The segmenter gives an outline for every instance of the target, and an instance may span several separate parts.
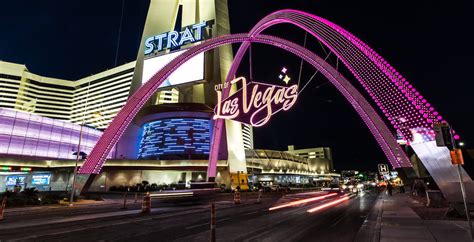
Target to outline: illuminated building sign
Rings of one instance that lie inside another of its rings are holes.
[[[231,84],[241,83],[242,88],[224,100],[222,100],[222,90],[216,90],[218,99],[217,105],[214,110],[215,114],[213,119],[219,119],[217,118],[233,120],[251,125],[257,127],[261,126],[268,122],[272,115],[281,110],[289,110],[296,102],[298,95],[298,86],[294,85],[287,87],[254,82],[247,83],[247,80],[242,76],[231,81]]]
[[[15,175],[13,176],[7,176],[6,183],[7,186],[13,186],[20,185],[24,185],[24,184],[26,177],[27,176],[21,176]]]
[[[209,154],[210,146],[210,120],[206,119],[190,118],[174,118],[172,119],[163,119],[154,121],[147,123],[143,126],[142,137],[140,143],[138,154],[138,159],[206,159]]]
[[[167,49],[178,47],[186,44],[200,41],[208,37],[204,30],[207,27],[211,27],[214,22],[213,20],[211,21],[204,21],[199,23],[184,27],[181,32],[173,31],[167,32],[154,36],[149,37],[145,41],[145,49],[144,54],[147,55],[155,51],[158,52]]]
[[[37,174],[32,176],[32,184],[35,185],[48,185],[50,184],[51,174]]]

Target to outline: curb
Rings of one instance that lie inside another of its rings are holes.
[[[374,205],[364,221],[355,238],[354,239],[355,242],[365,242],[369,241],[374,242],[379,242],[381,234],[381,224],[383,209],[384,198],[383,197],[383,191],[378,196]]]

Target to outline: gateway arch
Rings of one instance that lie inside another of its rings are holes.
[[[411,167],[411,163],[401,149],[390,130],[382,119],[361,93],[337,71],[309,50],[288,41],[272,36],[261,35],[260,33],[271,26],[283,23],[293,24],[303,29],[316,38],[334,53],[350,71],[359,82],[384,116],[387,122],[391,124],[394,129],[401,133],[406,141],[410,144],[441,189],[448,200],[458,200],[459,193],[455,191],[457,177],[455,168],[451,166],[450,161],[449,150],[444,147],[436,147],[434,139],[433,123],[446,122],[430,103],[394,68],[376,52],[356,37],[336,24],[314,15],[296,10],[281,10],[266,16],[247,34],[226,35],[210,39],[198,45],[192,47],[169,63],[159,71],[133,94],[106,130],[80,169],[78,173],[99,174],[106,160],[106,156],[117,142],[140,109],[157,90],[163,81],[180,66],[195,55],[221,46],[236,43],[242,43],[227,76],[226,83],[233,78],[243,56],[245,52],[251,43],[260,43],[272,45],[289,51],[305,60],[316,68],[338,89],[354,108],[363,120],[373,135],[394,168]],[[208,168],[208,176],[211,180],[216,174],[217,151],[219,147],[223,124],[222,120],[215,122]],[[471,178],[464,173],[469,192],[473,187]],[[224,98],[230,94],[223,92]]]

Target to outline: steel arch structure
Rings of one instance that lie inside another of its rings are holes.
[[[409,167],[411,164],[394,139],[393,135],[377,113],[366,100],[351,84],[329,65],[323,61],[313,53],[293,43],[275,37],[258,35],[264,30],[273,25],[281,23],[290,23],[302,28],[315,37],[325,45],[342,61],[358,80],[391,123],[395,129],[399,130],[409,142],[413,140],[413,132],[421,128],[426,131],[421,138],[425,140],[432,140],[431,126],[433,122],[444,121],[431,106],[401,75],[373,50],[364,43],[342,28],[322,18],[296,10],[281,10],[267,16],[256,25],[249,34],[242,34],[223,36],[211,39],[193,47],[169,63],[133,94],[104,133],[80,169],[79,173],[99,173],[108,154],[140,109],[153,94],[167,77],[182,64],[197,54],[225,44],[243,42],[237,54],[233,65],[226,81],[233,77],[244,53],[251,42],[269,44],[285,49],[301,57],[310,63],[323,73],[349,101],[366,123],[394,168]],[[208,171],[209,178],[215,176],[215,168],[211,161],[217,159],[215,146],[217,142],[213,142]],[[222,121],[216,123],[213,141],[219,140],[222,126]]]
[[[92,173],[96,174],[100,172],[101,167],[104,163],[106,155],[100,155],[109,153],[112,146],[117,142],[121,135],[147,100],[155,91],[159,86],[173,70],[190,58],[199,53],[225,44],[249,41],[277,46],[290,52],[302,58],[321,72],[343,95],[352,105],[367,125],[369,129],[378,141],[390,138],[395,141],[394,136],[386,137],[382,136],[380,130],[386,130],[390,133],[387,126],[382,122],[380,117],[370,104],[365,99],[360,92],[357,91],[354,86],[331,66],[315,54],[308,50],[294,43],[276,37],[263,35],[251,38],[244,34],[238,34],[215,38],[203,44],[194,47],[188,50],[192,54],[186,55],[180,55],[161,70],[148,82],[134,94],[117,116],[109,127],[104,133],[88,158],[81,168],[80,173]],[[380,122],[384,127],[379,127]],[[94,166],[88,166],[88,162]],[[146,89],[148,84],[150,89]],[[103,159],[96,160],[98,157]]]

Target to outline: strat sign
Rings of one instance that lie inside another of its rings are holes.
[[[272,115],[283,109],[285,111],[290,109],[296,102],[298,95],[298,85],[293,85],[288,87],[265,84],[264,83],[252,82],[247,83],[247,80],[242,76],[231,81],[231,84],[241,83],[242,88],[224,100],[222,100],[222,90],[216,90],[218,100],[217,105],[214,110],[215,114],[213,119],[227,119],[249,124],[256,127],[262,126],[267,123]],[[223,88],[229,88],[231,87],[225,86]]]
[[[147,55],[154,51],[158,52],[167,49],[178,47],[186,44],[200,41],[208,37],[208,36],[205,30],[206,27],[212,27],[214,21],[212,20],[210,21],[204,21],[199,23],[184,27],[181,32],[173,31],[167,32],[154,36],[149,37],[145,41],[145,49],[144,54]]]

